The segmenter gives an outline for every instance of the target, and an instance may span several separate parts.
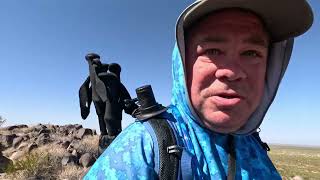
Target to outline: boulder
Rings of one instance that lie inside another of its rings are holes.
[[[12,145],[15,149],[23,140],[23,137],[19,136],[21,137],[17,137],[13,139],[13,141]]]
[[[79,149],[81,145],[81,140],[77,139],[73,139],[71,143],[70,142],[70,146],[71,146],[75,149]]]
[[[78,131],[74,129],[70,129],[68,133],[68,136],[70,136],[74,135],[75,131],[76,132]]]
[[[42,133],[44,134],[40,134],[37,139],[36,142],[37,145],[45,145],[51,142],[49,133]]]
[[[69,146],[71,142],[67,140],[66,140],[62,142],[61,145],[64,149],[67,149]]]
[[[77,129],[77,130],[83,127],[81,126],[83,125],[77,124],[69,124],[62,126],[69,129]]]
[[[4,147],[0,141],[0,154],[2,154],[2,150],[4,150]]]
[[[83,129],[82,125],[78,124],[75,124],[74,128],[77,130],[81,129],[82,127]]]
[[[47,129],[47,126],[40,123],[40,124],[37,125],[32,128],[33,130],[31,131],[35,132],[39,132],[44,129]]]
[[[93,131],[90,129],[86,128],[82,128],[80,129],[79,129],[76,135],[76,138],[81,139],[83,139],[84,136],[90,136],[88,135],[93,136]]]
[[[93,135],[97,135],[97,133],[95,129],[93,131]]]
[[[29,177],[25,180],[41,180],[45,179],[45,177],[36,175],[34,176]]]
[[[63,166],[70,165],[74,165],[78,164],[78,158],[75,156],[69,153],[66,153],[63,157],[61,162]]]
[[[23,141],[26,141],[30,139],[29,135],[26,134],[20,137],[24,138],[23,139]]]
[[[46,129],[40,129],[39,133],[38,134],[38,135],[43,134],[49,134],[51,131],[49,129],[45,128]]]
[[[86,153],[84,154],[80,157],[79,162],[82,166],[87,168],[88,167],[92,166],[94,164],[95,160],[95,159],[91,153]]]
[[[71,144],[70,144],[67,149],[67,152],[72,153],[72,152],[74,149],[73,145]]]
[[[6,130],[11,131],[17,129],[24,128],[28,128],[28,126],[26,125],[12,125],[14,126],[9,126],[3,129]]]
[[[0,155],[0,173],[4,173],[6,168],[11,164],[14,162],[8,158],[4,156]]]
[[[6,148],[12,146],[13,140],[13,139],[17,137],[17,135],[15,134],[5,135],[1,135],[0,133],[0,143]]]
[[[75,149],[74,149],[71,154],[77,157],[78,158],[79,158],[81,154]]]
[[[73,128],[73,126],[71,125],[63,125],[65,126],[60,126],[59,131],[60,133],[64,135],[68,135],[69,134],[69,130],[70,132]]]
[[[67,136],[69,132],[68,129],[62,126],[58,129],[58,132],[63,136]]]

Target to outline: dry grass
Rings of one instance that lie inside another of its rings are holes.
[[[284,179],[289,179],[295,176],[300,176],[306,180],[311,179],[320,179],[320,148],[316,148],[285,146],[281,146],[271,146],[271,150],[269,155],[276,167],[281,174]]]
[[[82,153],[86,152],[90,152],[95,156],[93,157],[97,157],[98,155],[98,148],[99,140],[99,136],[95,135],[96,136],[88,136],[83,139],[80,143],[78,148],[79,148],[80,151],[78,151]]]
[[[14,162],[14,164],[9,166],[6,171],[8,175],[9,178],[14,179],[25,179],[28,177],[36,177],[48,179],[55,179],[55,171],[60,168],[58,161],[54,157],[47,153],[35,152],[31,152],[33,153],[28,154],[22,158]]]
[[[59,145],[55,144],[49,144],[45,146],[42,146],[36,149],[36,152],[44,153],[46,152],[53,156],[57,157],[61,157],[62,160],[63,155],[68,151]]]
[[[73,165],[62,166],[61,163],[64,154],[68,151],[61,146],[54,143],[43,146],[39,147],[35,149],[30,153],[23,157],[15,161],[13,166],[9,167],[5,176],[1,177],[1,179],[15,179],[19,180],[26,179],[29,177],[38,177],[42,179],[65,179],[72,180],[81,178],[85,174],[86,169],[82,167]],[[98,154],[98,136],[87,136],[81,141],[77,145],[77,151],[83,153],[88,152],[92,153],[96,158]]]
[[[76,180],[80,179],[84,174],[85,170],[86,169],[80,168],[82,167],[71,165],[66,166],[62,167],[61,173],[57,176],[57,179],[61,179]]]

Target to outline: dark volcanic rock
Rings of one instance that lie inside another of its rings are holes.
[[[6,135],[1,135],[0,133],[0,143],[3,144],[4,147],[8,147],[12,146],[13,140],[13,139],[17,137],[16,134]]]
[[[37,144],[40,145],[44,145],[50,143],[51,141],[49,133],[42,133],[44,134],[40,134],[36,141]]]
[[[93,135],[97,135],[97,133],[95,129],[93,131]]]
[[[36,175],[34,176],[29,177],[25,180],[41,180],[45,179],[45,177]]]
[[[8,164],[13,163],[26,156],[26,154],[33,152],[37,152],[39,146],[41,149],[43,145],[45,150],[50,142],[50,147],[57,148],[59,152],[57,155],[62,165],[75,165],[83,167],[83,169],[89,169],[94,163],[96,159],[94,154],[97,154],[98,144],[96,149],[92,152],[91,148],[87,148],[85,142],[82,140],[87,138],[85,137],[96,135],[96,131],[92,129],[86,128],[79,124],[71,124],[62,126],[47,124],[49,125],[39,124],[35,126],[19,125],[1,128],[0,141],[0,179],[4,169]],[[44,179],[51,179],[47,177],[43,177],[38,174],[29,178],[29,180]],[[62,155],[60,155],[60,150],[70,152]],[[48,149],[48,153],[56,153],[52,152]]]
[[[41,129],[38,134],[40,135],[41,134],[49,134],[51,131],[49,129],[45,128],[46,129]]]
[[[63,166],[64,164],[64,166],[67,165],[74,165],[78,164],[78,158],[75,156],[69,153],[68,153],[64,155],[61,162]]]
[[[67,136],[69,133],[68,129],[64,127],[60,127],[58,132],[62,135],[65,136]]]
[[[0,155],[2,155],[2,150],[4,150],[4,147],[0,141]]]
[[[81,139],[83,139],[84,136],[88,136],[88,135],[92,136],[93,135],[93,131],[91,129],[85,128],[81,128],[80,130],[79,128],[77,135],[76,133],[76,138]]]
[[[8,165],[12,164],[14,162],[8,158],[4,156],[0,155],[0,173],[4,173],[4,172]]]
[[[14,148],[17,148],[19,144],[23,141],[23,137],[18,137],[14,138],[12,145]]]
[[[16,129],[24,128],[28,128],[28,126],[26,125],[12,125],[14,126],[10,126],[5,129],[10,131]]]
[[[79,159],[81,154],[75,149],[74,149],[71,154],[77,157],[77,159],[78,157]]]
[[[41,124],[37,124],[39,125],[34,126],[34,130],[37,131],[41,131],[43,129],[47,129],[47,126],[40,123]]]
[[[69,145],[76,149],[78,149],[79,148],[81,144],[81,140],[77,139],[73,139],[75,140],[72,140],[71,144]]]
[[[80,141],[81,142],[82,141],[76,139],[72,140],[72,141],[68,147],[67,150],[69,153],[72,153],[74,149],[79,149],[81,145]]]
[[[30,139],[29,135],[25,134],[27,135],[20,136],[23,138],[23,141],[26,141]]]
[[[81,126],[83,125],[77,124],[76,124],[75,127],[76,130],[78,130],[84,127]]]
[[[65,142],[64,140],[61,144],[61,146],[65,149],[67,149],[69,146],[71,142],[67,140]]]

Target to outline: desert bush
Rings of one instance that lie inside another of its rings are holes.
[[[56,172],[60,167],[59,168],[60,163],[48,153],[44,154],[45,153],[39,153],[35,152],[37,153],[30,153],[28,154],[23,158],[16,161],[12,164],[7,167],[6,171],[7,175],[13,179],[23,179],[29,177],[40,177],[38,178],[44,177],[47,179],[55,179],[56,175],[55,171]]]

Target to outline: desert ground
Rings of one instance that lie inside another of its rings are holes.
[[[80,179],[90,167],[93,162],[84,163],[82,155],[87,154],[91,154],[92,158],[91,160],[95,160],[98,156],[98,142],[99,136],[92,130],[84,128],[80,125],[57,126],[53,125],[39,125],[31,127],[25,125],[11,130],[13,127],[0,128],[0,144],[0,165],[4,159],[13,162],[6,171],[0,172],[0,179],[27,179],[31,180],[40,179],[64,179],[69,180]],[[267,152],[284,180],[302,180],[316,179],[320,180],[320,147],[302,147],[283,145],[270,145],[271,151]]]
[[[303,147],[283,145],[271,145],[271,151],[268,153],[278,171],[279,171],[284,180],[289,179],[295,176],[299,176],[306,180],[320,180],[320,147]]]

